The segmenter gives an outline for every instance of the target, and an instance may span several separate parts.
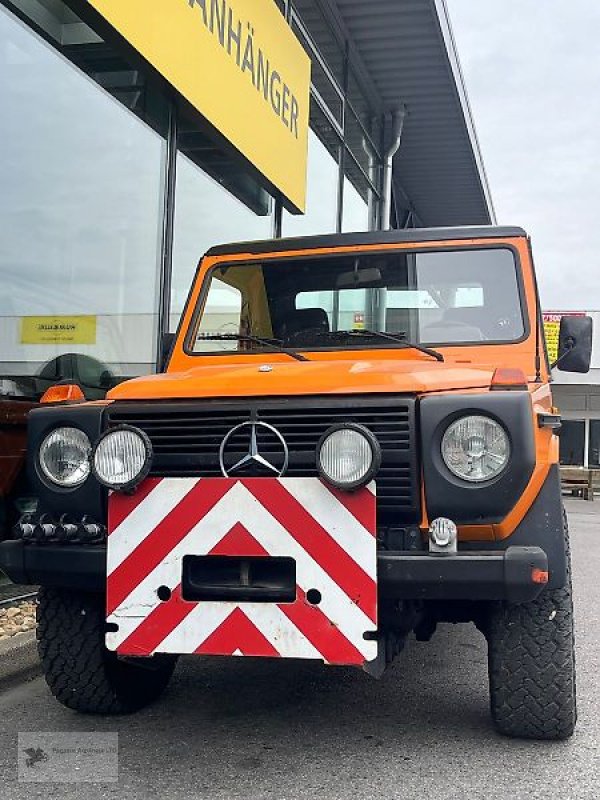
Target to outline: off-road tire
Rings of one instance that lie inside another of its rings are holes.
[[[116,654],[106,649],[104,642],[105,622],[103,595],[84,592],[42,587],[38,594],[37,623],[38,651],[46,681],[53,695],[65,706],[79,712],[101,714],[121,714],[136,711],[156,699],[165,689],[175,667],[176,657],[161,655],[135,663],[118,659]]]
[[[516,605],[494,604],[487,625],[489,679],[491,712],[495,726],[500,733],[512,737],[555,740],[568,738],[573,734],[577,717],[576,706],[575,661],[569,539],[567,520],[564,514],[564,528],[567,563],[567,580],[564,588],[544,591],[535,601]]]

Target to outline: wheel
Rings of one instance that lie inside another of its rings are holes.
[[[38,651],[46,681],[54,696],[68,708],[84,713],[111,714],[128,713],[139,709],[156,699],[166,687],[175,667],[176,656],[158,655],[150,659],[140,659],[139,664],[118,659],[115,653],[107,650],[104,643],[105,621],[103,595],[83,592],[42,587],[38,595],[37,628]]]
[[[564,588],[545,591],[534,601],[517,605],[496,604],[493,608],[487,625],[489,679],[491,712],[497,730],[506,736],[535,739],[566,739],[573,734],[576,722],[576,700],[573,614],[568,527],[565,514],[564,519],[565,544],[567,557],[567,581]]]

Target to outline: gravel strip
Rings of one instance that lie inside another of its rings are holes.
[[[35,617],[36,605],[35,601],[25,601],[0,609],[0,641],[8,639],[21,633],[35,629],[36,623]]]

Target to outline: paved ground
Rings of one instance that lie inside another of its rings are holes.
[[[128,718],[97,719],[75,715],[55,703],[40,678],[0,696],[0,796],[5,800],[37,797],[94,798],[200,798],[209,800],[311,798],[397,799],[498,798],[530,798],[592,800],[600,799],[600,706],[597,683],[600,672],[600,502],[569,501],[573,544],[577,610],[579,701],[580,720],[576,736],[568,743],[517,742],[498,737],[492,730],[487,708],[486,659],[483,639],[472,626],[445,626],[428,645],[411,642],[398,662],[378,683],[364,674],[303,664],[200,660],[183,661],[163,699],[148,710]],[[16,782],[17,731],[118,731],[120,746],[120,778],[118,784],[88,785],[25,784]]]

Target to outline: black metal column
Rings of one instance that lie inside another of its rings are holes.
[[[177,157],[177,143],[178,129],[177,110],[172,103],[169,110],[169,115],[163,183],[163,211],[161,239],[159,285],[159,300],[156,349],[156,368],[160,369],[162,358],[163,341],[165,334],[169,333],[171,301],[173,246]]]

